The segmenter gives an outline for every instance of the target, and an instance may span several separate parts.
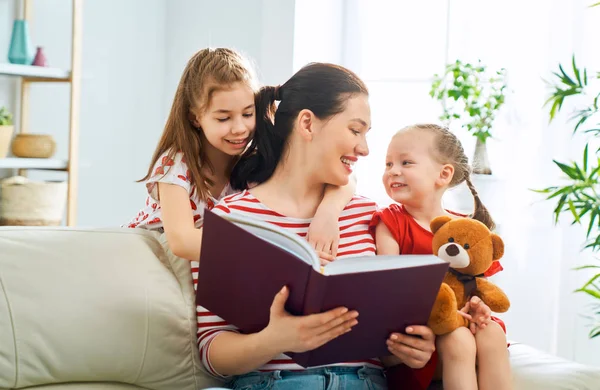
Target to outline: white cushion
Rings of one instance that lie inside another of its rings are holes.
[[[515,390],[600,390],[600,368],[588,366],[564,359],[548,354],[542,352],[524,344],[516,343],[511,343],[509,351],[514,381]]]
[[[217,384],[202,368],[196,345],[196,318],[189,262],[176,258],[163,249],[164,238],[158,234],[136,229],[85,229],[0,227],[0,388],[16,388],[64,382],[119,382],[151,389],[201,389]]]

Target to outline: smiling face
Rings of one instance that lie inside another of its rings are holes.
[[[389,145],[386,157],[386,166],[382,180],[387,193],[394,201],[409,205],[414,204],[421,200],[429,197],[438,190],[447,181],[441,180],[444,176],[443,172],[445,165],[440,163],[434,158],[435,136],[434,132],[407,129],[400,132],[394,136]]]
[[[239,155],[245,150],[254,133],[256,123],[255,114],[254,94],[251,88],[240,82],[232,84],[228,89],[219,89],[213,93],[208,107],[201,111],[198,107],[191,109],[190,118],[193,124],[201,129],[209,145],[221,152],[231,156]]]
[[[314,119],[314,138],[313,142],[314,154],[313,160],[316,164],[320,181],[327,184],[342,186],[348,183],[349,177],[353,171],[353,167],[359,157],[368,155],[369,151],[366,139],[367,132],[369,131],[371,118],[370,108],[367,95],[359,94],[350,97],[347,101],[344,111],[330,118],[323,120]]]

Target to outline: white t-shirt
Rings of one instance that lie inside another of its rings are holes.
[[[178,185],[186,190],[189,196],[190,204],[193,214],[195,226],[197,228],[202,226],[205,207],[211,210],[220,199],[235,192],[228,183],[221,193],[218,198],[211,197],[206,201],[200,199],[194,185],[191,185],[191,175],[182,153],[177,153],[172,160],[168,155],[166,151],[157,161],[152,170],[152,176],[145,182],[148,193],[145,203],[145,207],[128,223],[122,226],[132,228],[143,228],[151,230],[163,231],[162,215],[158,194],[158,182],[162,183]]]

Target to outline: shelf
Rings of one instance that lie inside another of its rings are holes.
[[[0,159],[0,169],[27,169],[50,170],[57,170],[66,171],[68,168],[68,163],[66,160],[54,159],[21,158],[20,158],[11,157],[7,158]]]
[[[20,77],[24,77],[34,81],[37,79],[51,81],[70,81],[70,72],[61,69],[55,68],[21,65],[6,63],[0,63],[0,75]]]

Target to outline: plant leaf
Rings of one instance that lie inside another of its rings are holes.
[[[573,270],[593,269],[600,269],[600,266],[594,265],[584,265],[586,266],[582,266],[573,268]]]
[[[581,289],[577,289],[576,292],[583,292],[595,298],[600,299],[600,292],[592,290],[585,288],[579,288]]]
[[[592,212],[589,225],[588,224],[588,229],[586,233],[586,238],[588,238],[594,226],[594,224],[595,220],[598,215],[598,210],[596,207]]]
[[[567,165],[559,162],[555,160],[552,161],[569,177],[569,178],[577,180],[578,178],[578,174],[576,170],[574,168]]]
[[[580,73],[576,65],[575,56],[574,54],[572,57],[572,65],[574,72],[574,74],[577,80],[579,85],[582,85],[580,75]]]
[[[561,64],[559,64],[559,70],[560,70],[562,74],[562,78],[564,83],[571,86],[575,86],[576,85],[573,81],[566,73],[563,68]]]
[[[594,284],[593,283],[597,280],[600,279],[600,273],[598,273],[588,280],[581,288],[581,289],[585,289],[589,286]]]
[[[576,210],[572,200],[570,198],[568,201],[569,208],[574,218],[573,224],[576,223],[580,223],[580,221]]]

